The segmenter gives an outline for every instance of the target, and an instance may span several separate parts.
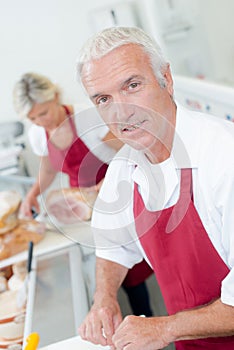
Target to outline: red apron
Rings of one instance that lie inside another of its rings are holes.
[[[151,268],[145,260],[144,260],[139,263],[133,266],[128,272],[122,284],[126,287],[133,287],[138,285],[145,281],[149,276],[153,274],[153,270]]]
[[[188,309],[208,303],[212,300],[220,298],[221,290],[221,282],[229,272],[228,268],[216,251],[211,242],[205,230],[193,203],[192,196],[192,169],[181,169],[181,180],[180,195],[177,203],[173,206],[160,211],[153,212],[147,210],[135,184],[134,193],[134,215],[136,223],[136,229],[142,246],[153,268],[163,296],[168,313],[170,315],[182,310]],[[176,350],[195,349],[226,350],[234,350],[234,336],[230,337],[225,337],[180,341],[176,342]]]
[[[69,120],[73,133],[73,141],[71,145],[67,148],[62,150],[56,147],[50,140],[46,131],[47,142],[49,157],[51,163],[55,170],[65,173],[69,176],[70,186],[73,187],[89,187],[97,184],[104,178],[108,165],[104,163],[95,156],[88,148],[82,140],[78,137],[73,117],[71,117],[68,108],[65,106],[63,106],[69,118]]]

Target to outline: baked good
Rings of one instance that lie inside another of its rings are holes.
[[[20,339],[23,337],[25,317],[25,308],[19,308],[17,304],[17,299],[18,291],[6,291],[0,294],[0,342],[10,340]]]
[[[18,192],[13,190],[8,190],[10,191],[1,191],[0,194],[0,234],[6,233],[12,229],[17,225],[18,221],[17,214],[18,216],[18,211],[21,201],[21,197]]]
[[[25,220],[27,219],[19,219],[18,224],[13,230],[1,236],[0,249],[0,260],[4,259],[23,251],[28,249],[28,244],[31,240],[35,245],[44,238],[46,228],[45,223],[41,222],[37,222],[36,220],[31,219]]]
[[[9,278],[8,283],[8,289],[11,290],[18,290],[23,286],[27,273],[27,262],[25,261],[20,261],[22,262],[18,262],[12,265],[13,275]]]
[[[6,277],[0,273],[0,293],[1,293],[7,290],[8,288],[8,283]]]

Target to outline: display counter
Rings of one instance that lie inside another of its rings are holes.
[[[95,283],[95,255],[92,236],[90,227],[90,223],[84,222],[63,230],[49,229],[46,233],[44,239],[35,245],[33,252],[32,270],[29,275],[28,292],[24,333],[24,340],[23,349],[25,346],[25,340],[30,333],[37,332],[40,337],[40,341],[39,348],[76,336],[78,327],[85,317],[90,307]],[[25,251],[0,262],[1,268],[26,260],[28,253]]]
[[[45,238],[36,245],[35,244],[33,255],[35,257],[50,253],[63,248],[68,247],[74,244],[80,245],[82,251],[85,255],[93,253],[93,239],[90,227],[90,222],[82,222],[75,225],[70,226],[72,227],[63,228],[59,230],[50,226],[48,230],[46,231]],[[25,251],[8,258],[0,261],[0,268],[4,267],[23,260],[27,260],[27,251]]]
[[[66,349],[73,350],[108,350],[109,348],[109,346],[105,346],[105,347],[99,345],[95,345],[83,340],[78,336],[54,344],[41,348],[41,350],[62,350]]]

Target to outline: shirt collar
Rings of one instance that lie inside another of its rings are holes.
[[[177,103],[176,125],[172,153],[172,158],[173,158],[177,168],[197,168],[198,164],[198,154],[200,142],[201,132],[201,127],[200,123],[197,123],[193,112],[185,108]]]
[[[132,174],[132,180],[139,185],[139,189],[142,195],[144,201],[148,210],[160,210],[166,206],[174,191],[179,182],[178,174],[175,168],[172,158],[169,158],[163,162],[156,164],[151,164],[143,153],[141,153],[138,159],[138,166],[134,170]]]
[[[138,184],[145,204],[148,210],[159,210],[170,205],[172,198],[175,202],[178,192],[180,175],[177,169],[186,168],[196,168],[197,166],[199,141],[201,133],[201,127],[200,123],[196,123],[193,113],[177,104],[176,125],[172,152],[170,158],[163,162],[158,164],[151,164],[144,154],[143,152],[134,149],[128,146],[125,146],[125,156],[128,160],[128,165],[134,167],[132,174],[132,180]]]

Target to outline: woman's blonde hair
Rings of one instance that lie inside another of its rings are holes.
[[[25,73],[15,85],[13,92],[13,101],[16,112],[22,117],[26,117],[29,113],[35,103],[44,103],[53,100],[55,97],[60,95],[60,92],[58,86],[52,82],[46,77],[42,75],[35,73]]]

